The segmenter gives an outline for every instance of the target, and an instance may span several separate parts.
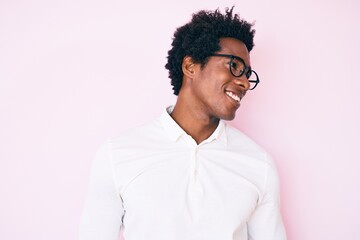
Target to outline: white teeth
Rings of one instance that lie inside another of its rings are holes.
[[[240,102],[240,97],[231,92],[227,91],[226,90],[226,94],[236,101],[239,102]]]

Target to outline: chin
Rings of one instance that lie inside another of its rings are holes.
[[[235,115],[231,116],[228,116],[220,119],[224,120],[229,121],[230,121],[234,119],[235,117]]]
[[[213,111],[213,114],[209,114],[218,119],[219,119],[227,121],[230,121],[234,119],[236,115],[237,109],[233,108],[225,107],[227,106],[223,106],[217,109],[216,110],[218,111]]]
[[[236,115],[235,112],[234,113],[228,114],[224,114],[220,115],[219,119],[226,120],[226,121],[230,121],[234,119]]]

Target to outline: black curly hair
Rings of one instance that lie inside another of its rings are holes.
[[[254,45],[253,41],[255,30],[251,28],[253,25],[240,18],[238,14],[233,14],[234,7],[225,9],[225,14],[221,14],[219,10],[211,11],[202,10],[192,15],[192,20],[188,23],[176,29],[173,39],[172,47],[168,52],[167,63],[164,67],[169,70],[169,76],[175,95],[178,95],[183,82],[182,61],[185,56],[190,56],[195,63],[200,63],[202,68],[206,65],[209,56],[222,48],[219,46],[220,38],[229,37],[237,39],[243,42],[250,53]]]

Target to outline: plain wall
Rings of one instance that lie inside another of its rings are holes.
[[[112,0],[12,1],[0,0],[0,240],[34,239],[39,240],[75,240],[80,216],[87,189],[90,166],[97,147],[107,138],[118,135],[124,130],[146,122],[160,115],[166,106],[176,102],[164,67],[172,36],[176,28],[190,20],[192,13],[198,10],[236,5],[235,11],[249,21],[256,24],[255,48],[251,53],[252,66],[259,74],[261,82],[255,91],[249,92],[244,100],[235,120],[230,123],[245,132],[267,150],[275,159],[281,181],[281,209],[289,240],[356,240],[360,239],[360,162],[360,105],[359,88],[360,24],[359,1],[290,1],[286,0],[208,1],[116,1]]]

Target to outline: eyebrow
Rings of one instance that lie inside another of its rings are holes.
[[[233,58],[237,59],[244,63],[245,67],[250,70],[252,70],[251,66],[249,65],[248,67],[246,64],[244,60],[244,59],[241,58],[241,57],[231,54],[230,54],[214,53],[209,56],[220,56],[224,57]]]

